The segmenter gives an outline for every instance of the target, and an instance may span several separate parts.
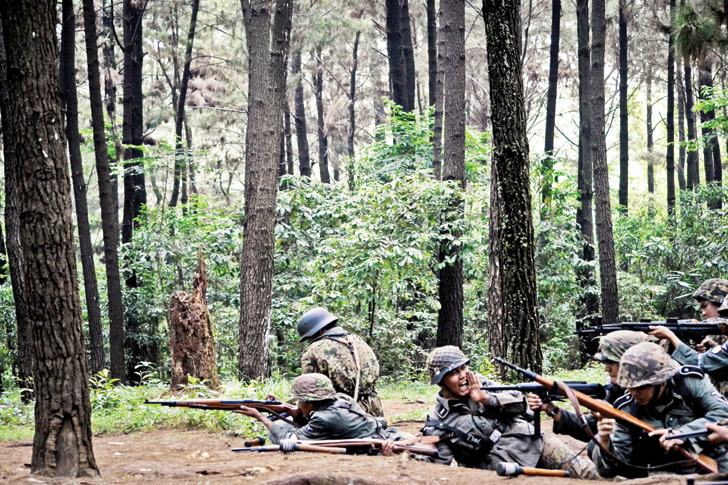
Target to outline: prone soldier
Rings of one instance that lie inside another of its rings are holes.
[[[377,417],[384,416],[381,401],[377,395],[375,387],[379,374],[379,364],[371,347],[358,336],[348,332],[338,325],[338,318],[322,307],[316,307],[306,312],[300,319],[297,328],[301,341],[309,341],[309,345],[303,354],[301,360],[301,373],[320,373],[330,378],[336,391],[351,396],[367,413]]]

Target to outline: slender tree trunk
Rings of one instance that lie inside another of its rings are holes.
[[[675,209],[675,184],[674,143],[675,139],[674,132],[674,103],[675,81],[675,56],[674,35],[671,30],[669,37],[669,43],[667,67],[667,112],[666,116],[667,146],[666,162],[667,182],[667,206],[669,214],[674,215]],[[675,0],[670,0],[669,4],[670,8],[670,17],[674,23],[675,15]]]
[[[437,60],[436,64],[437,72],[435,82],[436,86],[434,99],[435,105],[433,135],[433,169],[435,180],[441,180],[442,176],[442,135],[443,131],[444,95],[445,71],[443,65],[443,58],[445,46],[441,31],[437,37]],[[443,6],[441,0],[438,12],[438,16],[441,24],[444,13]]]
[[[326,131],[323,101],[323,70],[322,49],[319,45],[315,53],[315,57],[317,66],[314,75],[314,88],[317,110],[317,128],[319,152],[319,169],[321,182],[326,184],[330,183],[330,179],[328,163],[328,136]]]
[[[461,0],[441,0],[442,11],[440,35],[446,48],[442,55],[443,69],[448,72],[447,83],[444,92],[445,120],[445,151],[443,180],[458,182],[461,190],[454,190],[448,203],[445,226],[454,227],[464,216],[465,162],[465,43],[464,35],[465,27],[465,6]],[[439,260],[446,263],[439,272],[439,297],[441,306],[438,317],[437,346],[450,345],[461,346],[463,333],[463,264],[461,254],[461,247],[458,240],[462,235],[459,231],[448,231],[441,239],[439,254]]]
[[[293,149],[292,140],[290,107],[287,98],[284,103],[284,132],[286,148],[286,152],[287,174],[293,176],[295,168],[294,166]]]
[[[682,64],[678,57],[675,77],[678,96],[678,139],[679,153],[677,170],[679,190],[683,191],[687,188],[685,175],[686,169],[685,127],[685,95],[683,78],[682,74]]]
[[[694,100],[692,82],[692,78],[691,59],[687,56],[684,63],[684,81],[686,104],[685,108],[687,121],[687,140],[691,145],[697,139],[696,120],[694,109]],[[698,152],[695,148],[691,148],[687,154],[687,185],[690,190],[694,189],[700,184]]]
[[[185,50],[185,57],[182,77],[176,106],[175,119],[175,160],[173,188],[169,204],[170,208],[177,205],[181,180],[186,169],[186,161],[188,154],[185,153],[183,142],[183,124],[185,120],[185,105],[187,92],[190,76],[190,71],[198,10],[199,10],[199,0],[192,0],[191,18],[190,23]]]
[[[653,139],[653,135],[654,131],[652,119],[653,112],[652,95],[652,67],[648,64],[646,78],[646,121],[647,141],[648,163],[647,180],[648,178],[648,192],[651,197],[654,196],[655,190],[654,161],[652,156],[654,144]]]
[[[718,134],[715,130],[711,129],[708,132],[708,143],[712,151],[712,157],[713,167],[711,180],[719,186],[722,182],[722,160],[719,141]],[[712,77],[713,63],[711,59],[706,58],[701,70],[700,79],[701,77],[701,93],[706,88],[712,91],[713,87],[713,81]],[[722,208],[722,199],[717,197],[711,206],[716,209]],[[712,110],[705,113],[707,122],[715,119],[715,112]]]
[[[542,356],[538,333],[538,311],[533,228],[529,172],[529,155],[520,56],[520,25],[518,0],[483,0],[483,11],[486,30],[491,102],[493,117],[493,148],[491,186],[488,311],[489,340],[491,351],[494,355],[507,357],[518,365],[540,372]]]
[[[103,67],[104,71],[105,83],[104,81],[106,110],[111,130],[111,135],[114,146],[114,156],[108,161],[112,166],[116,165],[120,156],[123,152],[123,146],[118,131],[116,119],[116,100],[117,90],[112,71],[116,73],[116,59],[114,47],[116,43],[114,36],[114,4],[106,5],[106,0],[102,0],[102,20],[104,35],[103,50],[104,63]],[[117,233],[116,239],[119,240],[119,222],[118,177],[116,171],[112,171],[111,174],[112,197],[114,209],[115,226]]]
[[[33,370],[35,393],[35,429],[31,473],[57,477],[71,477],[98,474],[92,446],[91,414],[81,305],[79,296],[74,249],[72,211],[58,83],[58,49],[55,29],[57,18],[56,2],[51,0],[32,2],[13,2],[2,0],[0,5],[7,58],[7,86],[10,97],[10,114],[13,124],[11,143],[16,153],[15,178],[23,183],[17,185],[18,207],[20,215],[20,238],[25,264],[26,286],[34,346]]]
[[[427,24],[428,54],[428,105],[431,107],[435,106],[437,83],[437,17],[436,0],[427,0],[426,6]]]
[[[583,247],[582,258],[586,263],[592,263],[595,259],[593,204],[592,120],[589,98],[590,88],[590,66],[591,50],[590,45],[588,0],[577,0],[578,59],[579,83],[579,102],[580,124],[578,183],[580,204],[577,209],[576,221],[583,237]],[[584,290],[582,319],[594,320],[599,311],[599,300],[591,289],[596,286],[594,270],[590,264],[584,264],[577,267],[577,277],[581,286]]]
[[[117,210],[114,200],[114,187],[109,163],[104,122],[96,31],[96,16],[93,0],[83,0],[84,24],[86,52],[88,67],[88,77],[95,159],[98,178],[104,248],[104,256],[107,284],[109,323],[110,363],[111,375],[122,379],[125,374],[124,335],[124,314],[118,253],[118,240],[119,236]]]
[[[349,159],[347,172],[349,189],[353,192],[355,184],[355,159],[356,159],[354,142],[356,129],[355,104],[356,98],[356,79],[358,64],[358,50],[361,31],[357,31],[355,37],[352,55],[352,67],[350,76],[349,97],[349,123],[347,135],[347,146]]]
[[[8,89],[8,59],[3,38],[2,19],[0,16],[0,116],[2,121],[4,161],[5,207],[6,243],[9,269],[13,294],[17,331],[17,382],[22,391],[22,400],[27,403],[31,398],[33,370],[33,342],[31,334],[31,323],[25,284],[25,264],[20,241],[20,218],[18,204],[16,173],[18,161],[13,143],[8,141],[14,138],[15,123],[12,114],[10,96]]]
[[[629,170],[629,156],[628,147],[629,143],[628,110],[628,49],[626,0],[619,0],[619,70],[620,82],[619,87],[620,95],[619,99],[620,111],[620,131],[619,135],[620,143],[620,167],[619,190],[619,204],[623,212],[626,214],[628,210]]]
[[[386,12],[387,44],[387,54],[389,58],[389,80],[391,96],[392,100],[397,104],[405,108],[407,104],[406,91],[406,71],[403,53],[403,44],[401,22],[401,13],[400,0],[385,0]]]
[[[701,126],[702,135],[705,141],[703,146],[704,166],[706,184],[713,182],[714,178],[713,152],[712,147],[713,136],[712,131],[708,128]],[[699,99],[704,100],[705,96],[703,88],[709,84],[708,79],[709,74],[706,68],[706,63],[703,61],[699,67],[699,73],[698,77],[699,83]],[[701,123],[705,124],[710,118],[709,113],[701,110],[700,115]]]
[[[65,132],[68,143],[72,182],[75,201],[79,242],[87,309],[89,333],[89,348],[90,352],[89,369],[93,375],[104,369],[104,348],[98,287],[94,262],[86,195],[87,191],[81,153],[78,117],[78,102],[75,72],[75,17],[73,0],[62,0],[62,23],[61,46],[59,82],[60,80],[61,107],[65,110]]]
[[[542,163],[544,181],[541,190],[544,207],[550,206],[553,179],[555,122],[558,81],[560,30],[561,4],[561,0],[553,0],[552,5],[550,59],[547,98],[544,155]]]
[[[400,24],[402,40],[402,53],[405,71],[405,105],[403,105],[404,111],[409,112],[415,110],[415,89],[416,79],[414,53],[411,29],[411,21],[409,11],[409,0],[401,0],[400,20]]]
[[[307,177],[311,178],[311,170],[309,148],[307,137],[306,117],[302,79],[301,60],[301,51],[298,49],[292,53],[291,67],[294,78],[295,86],[294,102],[295,108],[295,126],[297,138],[297,145],[299,157],[299,169],[301,176]]]
[[[239,341],[238,372],[242,379],[255,379],[269,375],[268,338],[270,331],[273,269],[275,240],[274,235],[276,194],[277,190],[276,167],[278,163],[286,83],[286,71],[291,25],[292,0],[241,0],[249,55],[249,94],[248,125],[246,141],[244,238],[241,259]]]
[[[592,65],[589,84],[593,118],[592,149],[596,206],[597,230],[601,283],[602,307],[602,316],[604,323],[614,323],[619,321],[619,304],[616,271],[614,241],[611,211],[605,133],[605,105],[604,64],[606,29],[605,8],[605,0],[594,0],[592,4]]]

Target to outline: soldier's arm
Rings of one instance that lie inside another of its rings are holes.
[[[619,461],[614,458],[602,450],[599,446],[595,446],[592,450],[590,456],[596,465],[598,473],[603,477],[610,478],[618,475],[622,475],[630,478],[634,478],[634,472],[631,468],[620,465]],[[633,453],[632,438],[627,428],[617,422],[614,432],[611,436],[609,452],[621,460],[630,463],[632,460]]]
[[[686,424],[675,430],[676,433],[683,433],[704,430],[707,422],[720,422],[728,418],[728,400],[717,391],[711,383],[707,376],[701,379],[693,378],[686,379],[686,386],[688,390],[692,395],[692,398],[686,397],[686,402],[693,407],[693,410],[699,418]],[[690,440],[697,452],[700,452],[705,447],[710,445],[704,438]]]
[[[319,373],[326,374],[322,367],[323,362],[317,357],[316,352],[315,346],[311,345],[306,349],[302,355],[301,360],[301,374],[315,373]]]
[[[301,440],[315,440],[332,439],[332,433],[330,424],[326,419],[319,415],[317,416],[315,412],[306,426],[295,431],[297,438]]]
[[[503,419],[511,419],[523,415],[527,409],[525,396],[521,392],[515,391],[504,391],[502,392],[489,393],[494,398],[483,404],[489,408],[498,408]],[[499,384],[493,381],[487,379],[479,375],[478,376],[483,386],[498,386]]]
[[[685,343],[681,342],[680,344],[676,346],[675,350],[672,354],[672,358],[681,364],[686,365],[693,365],[700,366],[700,358],[701,354],[691,348]]]
[[[728,343],[724,343],[723,345],[715,347],[703,354],[699,354],[699,358],[697,364],[701,369],[710,374],[728,369]]]
[[[454,455],[451,448],[452,444],[449,438],[442,438],[446,435],[444,431],[431,427],[425,427],[422,431],[423,436],[440,436],[441,440],[435,445],[437,450],[437,456],[432,457],[423,455],[415,455],[419,461],[426,461],[438,464],[446,465],[450,465],[454,459]]]

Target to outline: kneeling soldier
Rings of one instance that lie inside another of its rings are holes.
[[[683,473],[694,473],[696,468],[685,467],[685,457],[674,451],[677,446],[685,445],[716,459],[720,472],[728,472],[728,459],[725,447],[713,445],[703,438],[691,439],[689,446],[682,440],[671,440],[668,435],[701,430],[709,420],[720,421],[728,418],[728,402],[712,385],[709,380],[698,367],[682,366],[671,358],[658,344],[643,342],[628,349],[622,356],[617,383],[629,391],[614,403],[614,407],[636,417],[658,429],[649,433],[622,425],[611,419],[602,419],[598,425],[600,446],[593,449],[591,456],[603,476],[610,477],[620,475],[630,478],[647,476],[649,470]]]
[[[439,457],[431,459],[436,463],[449,464],[454,460],[461,466],[495,470],[499,462],[510,462],[525,466],[568,470],[573,477],[599,479],[593,463],[575,456],[564,443],[552,436],[535,436],[533,427],[520,417],[526,410],[524,395],[519,392],[502,392],[491,394],[484,391],[480,387],[496,384],[468,370],[469,359],[456,346],[445,346],[433,349],[427,360],[427,368],[431,378],[431,384],[437,384],[440,388],[433,408],[423,430],[423,434],[441,436],[437,446]]]

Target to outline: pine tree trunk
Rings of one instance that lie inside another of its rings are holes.
[[[124,314],[118,253],[118,239],[119,235],[117,206],[114,200],[114,187],[109,163],[104,122],[98,52],[96,37],[96,15],[93,0],[83,0],[85,42],[88,67],[88,77],[95,159],[98,179],[104,250],[104,256],[107,284],[109,322],[110,368],[112,376],[125,376],[124,338]]]
[[[282,127],[286,82],[286,70],[291,24],[292,0],[242,0],[249,57],[249,102],[246,141],[244,236],[241,260],[239,340],[238,373],[242,379],[255,379],[269,375],[268,338],[271,326],[272,284],[275,240],[274,233],[277,181],[276,177]]]
[[[687,142],[691,144],[697,139],[696,120],[694,109],[694,100],[692,84],[692,75],[691,62],[690,58],[686,58],[684,64],[684,83],[686,100],[686,104],[685,108],[687,121]],[[687,185],[689,189],[693,189],[700,185],[700,178],[698,152],[694,149],[690,149],[687,154]]]
[[[619,304],[616,271],[614,241],[610,201],[609,178],[607,160],[605,133],[605,106],[604,63],[606,31],[605,0],[594,0],[592,6],[592,65],[589,85],[591,102],[592,126],[592,149],[596,206],[596,214],[602,302],[602,316],[604,323],[614,323],[619,321]]]
[[[307,138],[306,115],[305,110],[303,86],[301,76],[302,76],[301,63],[301,51],[298,49],[292,53],[291,68],[294,77],[295,87],[294,101],[295,109],[295,126],[297,138],[297,145],[299,157],[299,169],[301,176],[307,177],[311,178],[311,171],[309,147]]]
[[[87,199],[86,200],[87,189],[84,175],[78,119],[78,102],[75,72],[75,17],[73,0],[62,0],[62,24],[59,80],[62,108],[65,112],[65,131],[68,144],[79,241],[81,262],[84,282],[89,332],[89,370],[93,375],[104,369],[104,349],[98,288],[92,248]]]
[[[529,172],[529,155],[520,56],[520,28],[518,0],[483,0],[483,11],[486,30],[491,103],[493,116],[493,147],[491,185],[488,314],[488,333],[492,355],[507,357],[515,364],[540,372],[542,357],[538,333],[538,312],[533,229]]]
[[[31,472],[42,475],[71,477],[98,474],[92,446],[91,414],[81,306],[79,295],[74,248],[72,209],[58,83],[58,49],[55,30],[57,14],[55,1],[15,2],[3,0],[0,4],[8,62],[7,81],[13,127],[11,140],[18,162],[14,167],[15,178],[24,182],[17,186],[18,208],[20,215],[20,238],[25,264],[26,286],[34,346],[35,430]]]
[[[349,124],[347,134],[347,147],[349,159],[347,173],[349,190],[353,191],[355,187],[355,159],[356,161],[355,147],[356,119],[355,112],[356,90],[356,85],[358,62],[358,50],[361,31],[356,31],[355,40],[352,53],[352,67],[350,76],[349,97]]]
[[[427,24],[428,54],[428,105],[431,107],[435,106],[436,99],[437,79],[437,12],[435,0],[427,0],[426,6]]]
[[[287,98],[284,103],[284,133],[286,149],[286,170],[287,174],[293,176],[294,174],[294,168],[293,147],[292,143],[291,120],[290,106]]]
[[[579,102],[580,124],[578,181],[579,195],[579,204],[577,208],[576,221],[583,237],[583,252],[581,258],[589,264],[595,260],[594,224],[593,213],[593,169],[592,146],[592,123],[591,106],[589,101],[591,52],[590,43],[588,0],[577,0],[578,59],[579,83]],[[577,269],[577,278],[584,291],[583,304],[583,313],[580,318],[594,320],[599,310],[599,303],[597,297],[591,289],[596,286],[594,271],[590,265],[581,265]]]
[[[437,60],[436,64],[437,72],[435,82],[436,86],[434,99],[435,103],[433,137],[432,141],[433,147],[433,169],[435,180],[442,180],[442,138],[443,130],[444,96],[445,70],[443,68],[445,45],[442,35],[438,28],[437,45]],[[440,2],[438,13],[438,18],[442,20],[444,13],[442,2]]]
[[[465,22],[465,4],[459,0],[441,0],[442,11],[440,35],[446,48],[441,57],[443,68],[448,74],[444,91],[445,119],[444,163],[443,180],[458,182],[459,188],[454,190],[448,203],[446,218],[442,225],[446,227],[454,227],[464,216],[465,164],[465,42],[464,38]],[[446,263],[439,272],[439,298],[441,306],[438,316],[437,346],[450,345],[461,346],[463,334],[463,265],[460,246],[458,241],[462,234],[458,231],[449,230],[448,234],[443,235],[439,251],[439,261]],[[446,259],[453,261],[447,264]]]
[[[389,60],[389,79],[391,98],[396,104],[404,108],[407,104],[406,93],[406,71],[403,53],[403,44],[401,24],[401,11],[400,0],[385,0],[386,12],[387,46],[387,53]]]
[[[314,75],[314,91],[317,109],[317,129],[319,152],[319,168],[321,183],[330,184],[330,179],[328,163],[328,138],[325,126],[325,119],[323,101],[323,71],[322,48],[319,46],[315,52],[316,68]]]
[[[628,110],[628,49],[626,0],[619,0],[619,73],[620,79],[619,83],[620,127],[619,140],[620,138],[620,166],[619,189],[619,204],[622,211],[626,214],[628,210],[629,172],[629,156],[628,147],[629,143]]]
[[[678,141],[679,151],[677,171],[679,188],[682,192],[687,188],[685,175],[686,169],[685,125],[685,95],[683,78],[682,74],[682,64],[678,58],[675,77],[678,96]]]
[[[713,161],[712,138],[713,140],[712,132],[708,127],[701,126],[702,135],[705,141],[703,145],[704,167],[706,185],[710,183],[714,180],[714,168]],[[704,100],[705,98],[703,88],[709,84],[708,79],[710,74],[707,72],[706,63],[702,62],[699,67],[698,82],[699,80],[699,99]],[[705,123],[710,120],[709,113],[701,110],[700,115],[701,123]]]
[[[653,197],[655,190],[654,161],[652,157],[653,149],[654,145],[653,136],[654,131],[652,119],[653,112],[652,95],[652,68],[648,65],[646,77],[646,121],[647,141],[648,163],[647,177],[648,181],[648,193]]]
[[[106,1],[102,0],[102,20],[104,35],[103,50],[104,62],[103,68],[105,80],[104,85],[106,109],[109,123],[111,127],[111,134],[114,145],[114,157],[108,161],[113,167],[118,161],[120,156],[123,152],[123,146],[120,138],[118,134],[116,119],[116,100],[117,90],[112,71],[116,72],[116,66],[114,30],[114,4],[106,6]],[[111,171],[111,192],[113,201],[115,225],[117,233],[116,239],[119,240],[119,211],[118,188],[118,177],[116,171]]]
[[[667,208],[669,214],[674,215],[675,209],[675,170],[674,143],[675,139],[674,134],[674,103],[675,81],[675,58],[674,33],[669,33],[667,69],[667,105],[666,122],[667,142],[666,164],[667,186]],[[675,16],[675,0],[670,0],[669,4],[670,8],[670,17],[674,22]]]
[[[33,390],[33,342],[31,334],[31,323],[25,284],[25,264],[20,243],[20,219],[18,207],[16,172],[18,161],[13,144],[8,142],[14,138],[15,123],[12,114],[7,80],[8,62],[2,28],[2,21],[0,17],[0,111],[4,141],[3,145],[4,155],[5,213],[6,239],[8,262],[13,294],[17,332],[17,351],[16,362],[18,387]],[[31,398],[31,391],[22,391],[23,402],[28,403]]]
[[[402,42],[402,55],[404,63],[405,77],[405,104],[403,108],[405,112],[412,112],[415,108],[415,98],[416,78],[414,54],[413,44],[411,30],[411,21],[409,11],[409,0],[401,0],[400,23]]]
[[[544,156],[542,160],[543,176],[543,180],[541,190],[544,209],[550,207],[553,180],[555,123],[558,80],[560,32],[561,0],[553,0],[552,5],[550,60],[546,112],[545,139]]]

